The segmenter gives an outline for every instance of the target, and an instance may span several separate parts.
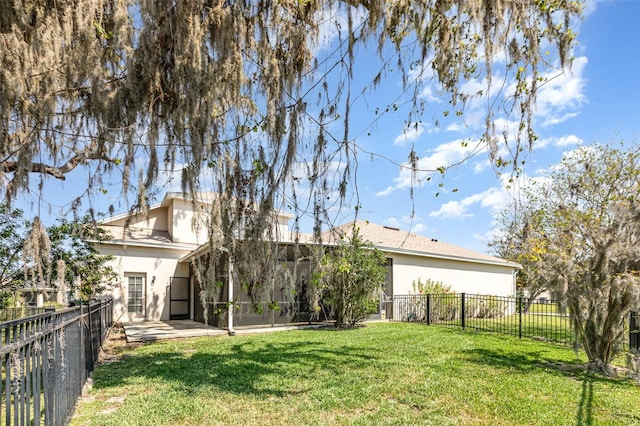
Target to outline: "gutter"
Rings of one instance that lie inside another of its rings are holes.
[[[190,251],[191,254],[194,250],[194,245],[179,245],[174,243],[154,242],[144,242],[133,240],[127,240],[120,239],[116,240],[101,241],[93,240],[86,240],[93,244],[114,245],[126,247],[134,247],[155,248],[168,249]]]
[[[374,248],[384,252],[400,254],[407,254],[422,257],[432,258],[444,260],[462,261],[470,263],[484,264],[489,265],[508,267],[516,269],[523,269],[520,264],[504,260],[502,262],[498,260],[482,259],[460,256],[436,254],[428,252],[413,250],[393,248],[374,245]]]

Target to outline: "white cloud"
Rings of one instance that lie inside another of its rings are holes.
[[[455,122],[446,127],[446,131],[451,132],[461,132],[467,129],[469,126],[462,122]]]
[[[467,212],[467,206],[465,206],[463,202],[455,201],[451,201],[442,205],[439,210],[431,212],[428,217],[432,217],[444,219],[462,219],[467,217],[471,217],[474,215]]]
[[[538,90],[536,102],[536,116],[542,120],[541,125],[547,126],[559,123],[577,115],[577,110],[586,103],[586,97],[583,93],[586,81],[582,76],[586,65],[588,61],[585,56],[574,58],[571,70],[564,70],[560,73],[549,73],[543,76],[547,81],[542,83]]]
[[[502,210],[507,203],[509,195],[507,191],[503,189],[493,188],[487,190],[465,198],[459,201],[451,201],[444,204],[437,210],[430,213],[428,217],[433,217],[443,219],[463,219],[469,217],[474,217],[473,213],[469,212],[469,208],[477,204],[482,208],[488,209],[493,216]]]
[[[415,215],[411,216],[404,216],[400,218],[395,217],[391,217],[386,220],[387,224],[390,226],[401,229],[405,229],[413,233],[422,233],[428,230],[427,226],[420,222],[421,218]]]
[[[474,233],[473,238],[487,245],[491,242],[496,240],[500,235],[500,230],[494,221],[490,230],[484,233]]]
[[[555,146],[559,147],[563,147],[575,145],[581,145],[584,141],[575,135],[572,134],[557,138],[556,143],[555,141]]]
[[[492,166],[488,158],[487,159],[480,161],[479,161],[475,163],[473,168],[474,170],[474,174],[479,174],[492,167]]]
[[[492,188],[491,189],[482,194],[481,207],[489,209],[490,213],[494,215],[498,214],[508,203],[509,195],[507,191],[502,189]]]
[[[473,153],[471,145],[466,146],[467,141],[460,139],[442,144],[430,151],[428,156],[421,158],[417,161],[415,173],[412,173],[411,166],[407,163],[403,163],[402,167],[398,176],[393,180],[393,184],[389,186],[384,190],[377,193],[378,196],[384,196],[389,194],[395,190],[421,186],[429,177],[436,173],[439,167],[448,167],[458,163]]]
[[[567,113],[557,117],[547,117],[544,121],[542,125],[545,126],[549,126],[561,123],[579,115],[579,113],[577,112],[570,112],[572,113]]]
[[[343,8],[334,5],[330,8],[322,8],[317,14],[315,18],[319,25],[319,33],[316,40],[311,40],[314,56],[317,56],[320,51],[330,49],[334,43],[341,35],[343,40],[349,27],[347,11]],[[354,28],[367,19],[367,14],[364,7],[358,7],[352,14],[352,24]]]
[[[376,193],[377,196],[385,196],[391,194],[396,188],[393,186],[389,186],[383,190]]]
[[[427,230],[427,226],[421,223],[417,223],[411,227],[411,231],[414,233],[421,233],[426,231]]]
[[[424,131],[424,127],[422,123],[414,123],[404,129],[402,134],[398,135],[394,140],[393,144],[397,146],[405,146],[408,142],[417,140]]]
[[[562,148],[569,146],[578,146],[582,144],[583,140],[574,134],[570,134],[565,136],[541,138],[535,142],[534,147],[536,149],[541,149],[550,146]]]
[[[419,96],[427,100],[432,103],[438,103],[436,104],[442,103],[441,93],[434,87],[436,86],[429,84],[431,85],[425,85],[422,90]]]
[[[573,59],[571,70],[553,71],[546,73],[541,77],[547,80],[539,86],[534,107],[534,114],[537,118],[540,126],[545,127],[564,122],[578,115],[580,108],[588,101],[584,92],[586,81],[583,75],[588,59],[584,56]],[[487,100],[506,99],[515,91],[515,80],[505,81],[506,90],[500,92],[503,86],[499,82],[505,80],[505,75],[495,74],[491,77],[493,82],[487,94],[486,80],[470,80],[461,85],[460,92],[471,96],[466,104],[464,113],[459,120],[447,125],[446,130],[454,132],[460,132],[468,130],[481,130],[484,126],[487,108],[490,107]],[[494,121],[498,133],[504,130],[510,135],[515,135],[519,125],[519,121],[507,119],[498,115]]]

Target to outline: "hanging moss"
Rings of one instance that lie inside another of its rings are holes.
[[[314,217],[316,237],[331,219],[330,212],[345,201],[357,167],[356,142],[350,131],[351,107],[363,89],[353,85],[358,47],[377,47],[379,71],[369,84],[373,89],[384,75],[397,70],[412,101],[407,122],[416,122],[424,109],[419,96],[431,73],[441,86],[443,95],[460,114],[472,96],[484,96],[496,108],[506,105],[497,101],[491,78],[495,57],[506,57],[504,73],[516,80],[507,110],[521,123],[513,151],[517,157],[521,144],[533,143],[532,108],[541,72],[547,65],[541,45],[555,47],[562,66],[568,65],[574,35],[569,24],[580,12],[580,2],[429,0],[362,1],[358,0],[207,1],[195,0],[73,0],[50,2],[20,0],[0,2],[0,163],[1,193],[8,202],[30,186],[29,177],[36,172],[59,180],[78,166],[91,168],[88,193],[101,189],[102,175],[121,174],[123,195],[137,194],[132,205],[144,213],[162,176],[181,171],[181,187],[196,200],[201,192],[217,193],[207,219],[198,224],[209,229],[211,252],[224,248],[239,265],[250,265],[242,260],[265,252],[261,243],[280,239],[271,233],[273,210],[285,207]],[[260,289],[274,272],[278,252],[273,245],[259,264],[239,270],[256,301],[266,297]],[[495,164],[502,130],[493,128],[493,106],[487,109],[485,139]],[[476,94],[463,93],[459,86],[476,77],[487,86]],[[324,52],[320,37],[329,31],[337,36],[336,46]],[[417,172],[417,155],[412,151],[408,167]],[[302,180],[309,187],[295,188]],[[283,196],[288,187],[293,196]]]

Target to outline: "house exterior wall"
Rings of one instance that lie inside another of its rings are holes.
[[[117,285],[112,290],[114,301],[114,321],[131,322],[149,320],[170,320],[169,288],[171,277],[189,277],[188,265],[178,263],[178,259],[191,251],[162,248],[126,246],[111,244],[100,244],[96,247],[103,254],[110,254],[116,257],[110,264],[118,275]],[[141,315],[129,314],[127,307],[129,290],[128,285],[130,276],[139,276],[143,277],[144,301],[144,311]]]
[[[129,226],[149,229],[161,231],[168,231],[167,224],[167,209],[161,208],[154,208],[149,211],[148,217],[141,215],[135,215],[130,220]],[[124,227],[128,218],[125,214],[121,218],[109,222],[109,225]]]
[[[118,275],[118,284],[113,290],[115,320],[126,322],[149,320],[169,320],[171,316],[170,286],[172,277],[191,278],[189,288],[189,315],[191,319],[203,316],[198,285],[191,276],[188,263],[177,262],[207,241],[206,209],[199,204],[194,205],[191,200],[172,195],[165,198],[162,204],[150,209],[148,217],[134,217],[129,226],[140,228],[134,236],[108,244],[95,244],[101,253],[116,256],[111,265]],[[430,279],[441,282],[459,293],[484,294],[503,296],[516,295],[514,267],[450,259],[442,259],[399,251],[380,249],[390,261],[387,282],[393,284],[392,289],[387,290],[387,305],[391,304],[389,296],[413,293],[412,283],[420,278],[424,281]],[[291,238],[288,223],[292,216],[280,213],[271,218],[277,237],[284,242]],[[130,288],[141,289],[140,305],[141,313],[129,312],[130,299],[137,299],[129,293]],[[284,316],[282,320],[290,320],[298,313],[304,312],[308,315],[306,304],[299,303],[295,312],[280,312]],[[104,223],[111,227],[124,227],[127,218],[123,216]],[[254,316],[247,315],[237,323],[254,321]],[[299,294],[303,294],[303,282],[299,281]],[[305,268],[298,267],[298,273],[307,272]],[[263,317],[255,317],[256,321],[266,321]],[[144,234],[148,230],[161,232]],[[239,288],[234,292],[237,296],[241,293]],[[185,310],[185,304],[180,307]]]
[[[177,199],[173,199],[168,209],[168,220],[169,232],[174,243],[202,244],[207,241],[207,230],[206,223],[200,213],[194,210],[193,203],[189,200]]]
[[[393,259],[393,289],[394,295],[410,294],[414,292],[412,284],[420,278],[424,282],[427,278],[436,281],[440,281],[445,285],[451,286],[452,290],[458,293],[483,294],[502,296],[514,296],[516,292],[514,270],[510,267],[444,259],[430,258],[394,253],[385,255]]]

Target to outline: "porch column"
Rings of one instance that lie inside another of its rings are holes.
[[[228,256],[228,304],[228,334],[231,336],[235,336],[235,332],[233,324],[233,313],[234,309],[233,300],[234,281],[233,274],[233,261],[231,257],[232,256]]]

